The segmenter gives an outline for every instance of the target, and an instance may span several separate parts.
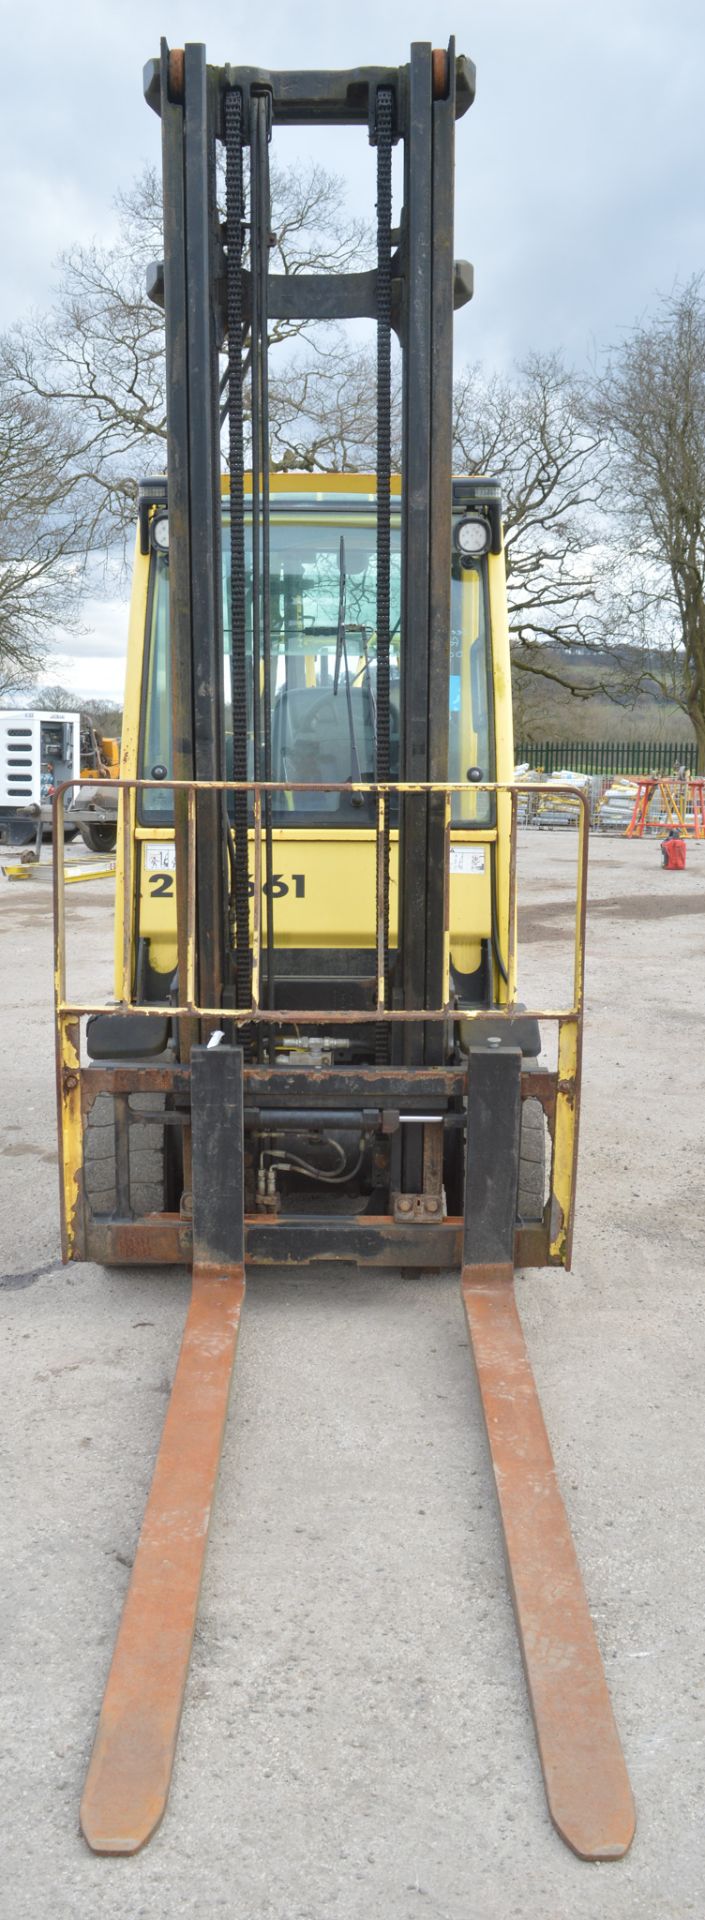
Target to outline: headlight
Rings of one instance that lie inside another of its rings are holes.
[[[152,518],[150,532],[152,545],[157,552],[168,553],[169,543],[169,519],[167,513],[158,513]]]
[[[489,549],[491,530],[488,522],[482,515],[468,515],[458,522],[455,529],[455,546],[463,561],[471,561],[485,553]]]

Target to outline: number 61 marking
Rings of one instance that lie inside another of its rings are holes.
[[[262,894],[273,899],[282,898],[290,893],[290,883],[280,874],[274,873],[270,882],[265,880],[262,885]],[[305,874],[292,874],[291,878],[294,888],[295,897],[300,899],[305,897]],[[254,893],[254,881],[249,879],[249,891],[251,898]]]

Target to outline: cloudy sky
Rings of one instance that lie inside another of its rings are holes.
[[[574,364],[618,338],[663,292],[705,266],[705,116],[702,101],[705,43],[703,0],[589,0],[499,0],[476,10],[456,0],[364,0],[347,7],[321,0],[242,7],[215,0],[72,0],[71,8],[4,0],[0,128],[4,269],[0,286],[0,326],[8,325],[28,307],[51,303],[55,255],[76,240],[110,239],[115,193],[159,153],[159,123],[142,102],[141,69],[165,33],[172,46],[203,39],[210,59],[273,66],[335,66],[404,61],[412,38],[445,45],[451,32],[478,67],[477,103],[458,127],[455,252],[474,261],[476,298],[456,324],[456,357],[507,365],[533,347],[559,347]],[[51,675],[85,693],[121,692],[125,614],[119,604],[97,601],[86,608],[85,631]],[[374,173],[358,131],[279,135],[279,153],[314,154],[349,181],[350,207],[372,213]]]

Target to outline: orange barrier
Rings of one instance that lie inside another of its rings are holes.
[[[652,776],[637,780],[637,793],[630,822],[627,828],[625,837],[642,837],[646,833],[677,828],[684,838],[705,839],[705,778],[688,776],[683,779],[669,779]]]

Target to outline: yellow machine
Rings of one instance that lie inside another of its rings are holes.
[[[120,763],[120,739],[100,734],[92,725],[88,725],[81,731],[81,778],[113,779],[119,777]]]
[[[272,474],[272,579],[279,581],[279,604],[272,622],[273,778],[279,781],[349,780],[356,750],[359,780],[373,778],[372,703],[369,687],[375,671],[376,475]],[[312,795],[294,817],[294,795],[283,794],[273,829],[276,948],[365,950],[375,948],[375,829],[349,806],[341,818],[338,796]],[[500,547],[467,566],[457,552],[453,561],[449,779],[511,782],[513,769],[511,690],[504,555]],[[509,797],[500,794],[496,812],[489,794],[471,787],[455,796],[452,811],[450,889],[450,949],[454,974],[475,981],[477,1004],[505,1004],[509,997]],[[155,532],[145,553],[138,538],[134,563],[120,772],[123,779],[151,779],[172,766],[169,666],[169,555],[158,534],[169,522],[145,482],[141,494]],[[178,958],[172,792],[155,789],[145,796],[134,828],[139,904],[129,932],[136,953],[140,941],[148,943],[150,1000],[167,1001]],[[391,693],[392,775],[399,776],[400,479],[392,479],[392,682]],[[334,692],[341,537],[344,545],[348,608],[355,612],[346,625],[352,716],[343,691]],[[454,527],[479,506],[484,513],[499,500],[497,483],[459,479],[454,482]],[[398,827],[390,833],[391,941],[396,944],[394,920],[398,877]],[[125,960],[122,915],[116,923],[116,993],[120,994]],[[226,767],[232,752],[226,694]],[[124,875],[123,840],[118,846],[118,879]]]
[[[77,825],[87,847],[96,854],[108,854],[113,852],[116,844],[118,795],[114,784],[119,776],[120,764],[120,741],[116,738],[103,735],[87,720],[81,727],[81,786],[76,792],[71,814],[72,823]]]
[[[482,476],[451,478],[452,315],[471,290],[471,270],[452,258],[454,124],[473,101],[474,69],[449,50],[415,44],[405,67],[290,75],[207,65],[203,47],[168,50],[146,70],[146,96],[163,122],[165,257],[151,284],[166,313],[168,479],[140,487],[119,792],[115,1003],[108,1009],[71,1000],[65,971],[62,793],[55,810],[57,1062],[64,1256],[120,1266],[190,1262],[194,1280],[183,1344],[82,1801],[81,1828],[95,1852],[132,1853],[150,1837],[166,1808],[248,1267],[340,1261],[422,1275],[457,1268],[495,1474],[517,1619],[551,1817],[570,1846],[590,1860],[624,1854],[635,1827],[630,1788],[513,1293],[515,1267],[570,1264],[580,1084],[588,807],[577,792],[577,905],[573,983],[564,1005],[528,1010],[516,999],[517,833],[500,483]],[[271,474],[268,428],[268,320],[367,317],[377,325],[376,466],[373,474]],[[277,124],[363,127],[377,151],[377,270],[340,276],[272,275],[268,149]],[[391,475],[391,333],[402,354],[402,474]],[[404,205],[392,227],[392,148],[403,147]],[[216,148],[225,149],[225,209],[217,205]],[[557,1034],[553,1066],[540,1064],[544,1026]]]

